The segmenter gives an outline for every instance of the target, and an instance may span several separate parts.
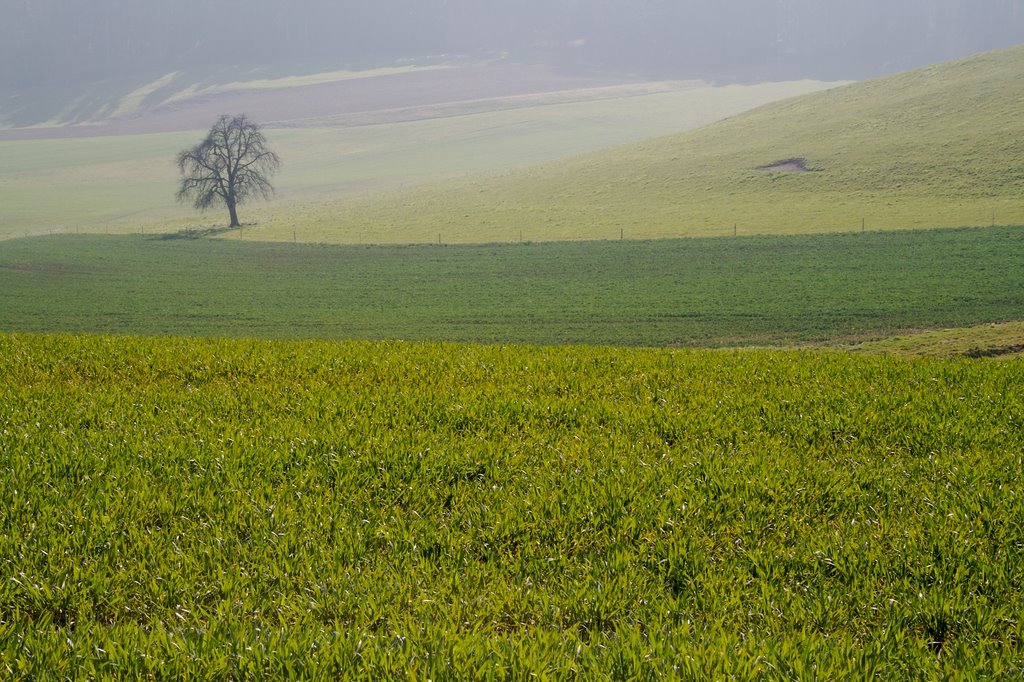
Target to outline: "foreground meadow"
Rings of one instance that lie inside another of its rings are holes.
[[[412,679],[645,678],[1003,678],[1024,673],[1024,500],[1019,486],[1024,437],[1024,364],[981,360],[905,360],[826,353],[645,350],[352,342],[286,342],[3,335],[0,342],[0,663],[4,677],[396,677]]]

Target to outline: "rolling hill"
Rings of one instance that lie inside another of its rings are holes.
[[[223,112],[243,112],[271,127],[308,127],[312,125],[360,125],[431,118],[445,108],[450,112],[495,111],[511,108],[509,99],[531,97],[531,103],[577,102],[693,87],[690,83],[653,82],[628,77],[572,75],[545,66],[511,63],[449,63],[261,78],[252,73],[232,81],[228,75],[207,79],[176,71],[126,92],[96,86],[90,98],[78,100],[29,127],[0,127],[0,140],[17,140],[108,136],[203,130]],[[4,110],[0,103],[0,122]]]
[[[290,240],[298,223],[315,228],[321,219],[332,225],[337,208],[325,203],[386,189],[524,166],[698,127],[758,106],[831,86],[817,81],[717,87],[697,83],[651,82],[596,87],[594,80],[566,80],[539,68],[493,65],[489,67],[441,69],[334,80],[339,74],[324,74],[325,83],[308,83],[303,80],[241,83],[227,89],[172,96],[173,102],[88,124],[0,131],[0,238],[47,232],[86,231],[174,231],[199,222],[221,224],[219,212],[202,217],[173,199],[178,179],[174,159],[179,149],[193,145],[219,113],[244,111],[268,125],[267,136],[284,161],[284,170],[275,180],[279,198],[259,219],[264,222],[279,214],[287,223]],[[298,234],[299,239],[331,241],[336,235],[313,229]],[[241,220],[254,220],[247,209]]]
[[[292,239],[296,230],[314,227],[311,239],[320,241],[461,242],[664,237],[762,233],[795,233],[1024,223],[1024,121],[1019,112],[1024,98],[1024,50],[1021,46],[791,99],[736,116],[697,131],[658,138],[536,166],[369,196],[365,199],[322,206],[305,218],[268,213],[260,219],[259,238]]]

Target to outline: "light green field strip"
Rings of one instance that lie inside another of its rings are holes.
[[[316,214],[271,219],[266,235],[289,239],[293,230],[325,240],[350,241],[357,235],[368,241],[501,241],[562,239],[651,238],[762,233],[796,233],[1024,223],[1024,64],[1024,48],[1016,48],[780,102],[686,134],[645,141],[532,168],[458,180],[407,191],[395,191],[341,207],[319,206]],[[809,173],[762,172],[759,167],[793,157],[805,158]]]
[[[162,90],[172,85],[178,76],[179,72],[172,72],[140,87],[124,96],[118,103],[117,107],[111,114],[111,118],[137,113],[147,99],[156,95]]]
[[[336,70],[299,75],[271,69],[264,70],[266,77],[253,80],[251,71],[242,72],[235,68],[217,69],[212,72],[178,71],[167,73],[154,80],[144,83],[128,83],[116,80],[79,87],[89,88],[76,97],[71,96],[66,86],[42,86],[27,96],[23,93],[9,97],[0,97],[0,129],[10,126],[50,127],[104,122],[116,117],[136,114],[151,106],[172,104],[198,97],[207,97],[226,93],[270,89],[283,89],[453,68],[449,65],[432,65],[393,67],[359,70]],[[473,66],[475,62],[465,62],[460,66]]]
[[[990,324],[970,327],[923,332],[918,334],[904,335],[881,341],[860,344],[853,350],[871,353],[892,354],[917,357],[987,357],[1011,359],[1024,357],[1024,322],[1011,322],[1000,324]]]
[[[625,98],[544,106],[404,123],[361,127],[267,130],[268,138],[285,162],[277,181],[278,199],[266,207],[252,206],[242,211],[243,222],[267,223],[266,237],[292,239],[296,227],[310,240],[339,240],[333,222],[342,209],[328,202],[441,179],[527,165],[703,125],[774,100],[828,87],[816,81],[741,87],[706,88]],[[0,142],[0,238],[57,231],[138,231],[144,229],[179,229],[184,225],[216,225],[224,220],[216,211],[204,216],[173,202],[178,173],[172,162],[177,151],[196,142],[202,133]]]
[[[430,66],[417,66],[380,68],[356,71],[350,70],[340,70],[303,75],[251,80],[238,80],[227,83],[210,85],[194,84],[171,95],[166,101],[171,102],[185,100],[198,96],[205,96],[235,91],[290,88],[324,84],[394,75],[453,68],[446,65],[434,65]],[[156,83],[161,83],[166,77]]]

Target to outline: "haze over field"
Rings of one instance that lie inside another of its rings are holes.
[[[99,80],[166,70],[268,67],[272,65],[375,64],[430,55],[467,55],[476,57],[507,53],[513,58],[618,70],[640,70],[682,77],[790,78],[811,77],[838,79],[868,77],[1017,42],[1024,27],[1024,2],[1011,0],[863,0],[853,3],[840,0],[599,0],[379,0],[375,2],[308,0],[298,5],[277,0],[251,0],[244,4],[195,0],[126,2],[122,0],[6,0],[0,31],[0,59],[7,67],[0,80],[4,87],[30,86],[41,81]]]
[[[252,0],[244,4],[183,0],[173,3],[102,0],[86,3],[69,0],[5,0],[0,15],[0,120],[10,125],[38,124],[62,115],[70,121],[113,112],[129,92],[141,101],[158,99],[194,85],[323,71],[498,58],[547,65],[567,72],[615,74],[643,79],[702,79],[723,82],[803,79],[840,80],[869,78],[1023,41],[1024,0],[932,0],[773,0],[673,0],[606,0],[591,2],[572,0],[389,0],[370,3],[310,0],[298,6],[276,0]]]

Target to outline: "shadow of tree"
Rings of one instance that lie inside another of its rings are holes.
[[[153,239],[164,240],[173,240],[200,239],[218,236],[226,233],[239,232],[247,225],[241,227],[235,228],[223,226],[215,227],[186,227],[175,232],[171,232],[154,235]]]

